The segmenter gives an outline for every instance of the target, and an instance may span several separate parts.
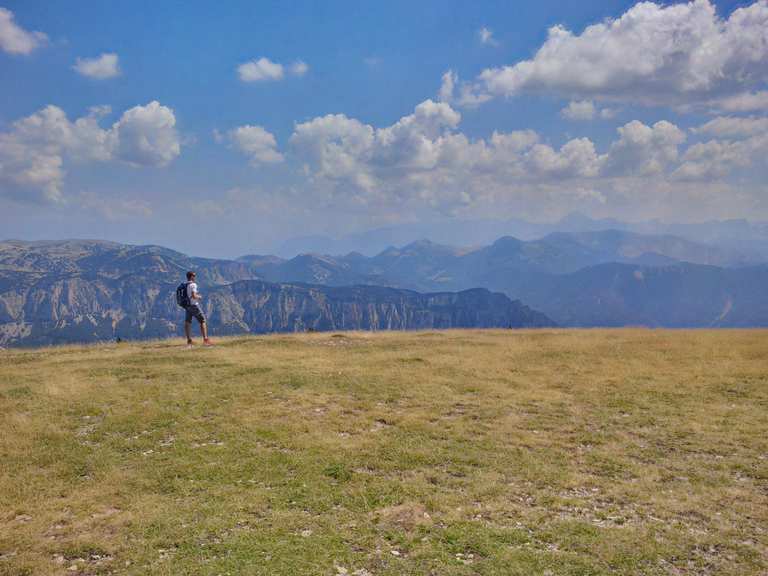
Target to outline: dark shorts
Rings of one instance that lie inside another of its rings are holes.
[[[204,315],[198,304],[193,304],[186,307],[185,310],[185,322],[191,323],[193,318],[196,318],[201,324],[207,322]]]

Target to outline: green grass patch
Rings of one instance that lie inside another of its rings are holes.
[[[417,575],[760,575],[768,573],[768,351],[765,331],[572,330],[314,334],[227,338],[211,349],[187,350],[181,340],[0,352],[0,575],[96,574]]]

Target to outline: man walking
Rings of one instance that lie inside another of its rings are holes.
[[[188,347],[193,346],[193,341],[191,337],[191,329],[192,319],[196,318],[199,323],[204,345],[208,346],[212,344],[208,337],[206,319],[200,307],[200,302],[202,297],[198,290],[196,282],[196,272],[190,271],[186,273],[187,282],[182,284],[177,288],[176,295],[177,303],[185,309],[185,319],[184,328]]]

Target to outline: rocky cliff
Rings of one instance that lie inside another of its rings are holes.
[[[211,323],[219,333],[324,330],[401,330],[445,328],[531,327],[550,326],[554,325],[547,317],[501,294],[482,289],[475,289],[457,292],[423,294],[407,290],[373,286],[334,287],[300,284],[277,284],[260,281],[241,281],[215,289],[211,294],[206,306]]]
[[[187,269],[197,269],[212,334],[259,333],[276,331],[418,329],[464,327],[528,327],[553,325],[548,318],[505,296],[480,289],[456,293],[422,294],[410,291],[372,286],[336,287],[289,283],[275,284],[259,279],[255,268],[248,263],[193,258],[156,246],[140,247],[89,241],[71,241],[54,243],[0,242],[0,345],[39,345],[141,338],[164,337],[181,333],[182,312],[174,302],[173,291]]]

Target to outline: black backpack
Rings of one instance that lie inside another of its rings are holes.
[[[182,308],[186,308],[190,305],[190,301],[187,289],[189,282],[183,282],[177,287],[175,292],[176,300],[177,304]]]

